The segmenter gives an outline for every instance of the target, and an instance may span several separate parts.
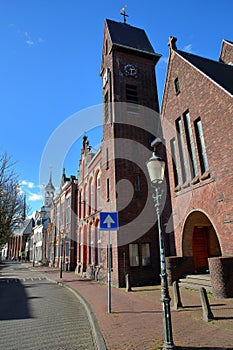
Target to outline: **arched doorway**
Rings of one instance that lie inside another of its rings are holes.
[[[194,272],[203,273],[208,272],[209,269],[208,264],[208,258],[212,257],[221,256],[221,250],[217,234],[215,228],[206,214],[200,211],[192,211],[188,216],[185,223],[183,231],[182,248],[183,252],[183,256],[189,257],[193,257]]]

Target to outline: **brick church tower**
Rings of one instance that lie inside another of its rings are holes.
[[[132,285],[150,284],[159,281],[158,247],[155,214],[151,194],[152,190],[148,178],[146,167],[146,162],[151,156],[150,142],[156,137],[162,137],[161,132],[155,70],[155,66],[161,56],[155,53],[146,34],[143,30],[124,23],[120,23],[107,19],[105,23],[101,71],[104,108],[101,179],[101,206],[103,211],[117,211],[119,216],[119,230],[111,233],[112,257],[112,283],[118,286],[123,286],[125,282],[125,274],[130,273]],[[102,253],[103,265],[107,265],[107,250]],[[106,234],[102,231],[101,242],[106,246]],[[106,270],[105,267],[102,271],[102,280],[106,279]]]

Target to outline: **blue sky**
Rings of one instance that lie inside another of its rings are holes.
[[[0,40],[1,44],[0,67],[0,81],[1,85],[0,108],[1,123],[0,134],[0,152],[7,151],[17,163],[15,167],[22,184],[22,190],[26,193],[28,203],[32,211],[42,206],[40,185],[49,181],[49,164],[44,171],[44,179],[40,180],[40,165],[42,156],[47,143],[54,131],[71,116],[78,112],[102,103],[100,69],[104,21],[105,17],[121,22],[120,9],[127,3],[128,23],[145,30],[156,52],[163,54],[156,70],[159,95],[161,101],[167,65],[168,49],[167,43],[170,35],[176,36],[178,40],[177,45],[179,49],[218,60],[222,39],[233,40],[232,24],[233,0],[216,1],[210,0],[180,0],[176,1],[168,0],[129,0],[125,2],[117,0],[89,0],[84,1],[72,0],[0,0]],[[78,141],[71,149],[64,162],[67,175],[76,175],[80,156],[80,142]],[[54,185],[59,187],[62,169],[53,169]],[[80,136],[81,130],[76,135]]]

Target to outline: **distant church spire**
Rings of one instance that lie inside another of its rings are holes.
[[[55,188],[52,182],[52,170],[50,167],[50,175],[48,184],[45,186],[44,191],[44,205],[45,207],[49,207],[51,206],[55,191]]]

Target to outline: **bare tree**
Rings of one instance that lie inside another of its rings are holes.
[[[18,179],[14,169],[14,164],[11,160],[7,153],[3,153],[0,157],[0,247],[9,241],[11,237],[12,233],[25,218],[25,208],[24,197],[21,193],[20,188],[18,183]]]

